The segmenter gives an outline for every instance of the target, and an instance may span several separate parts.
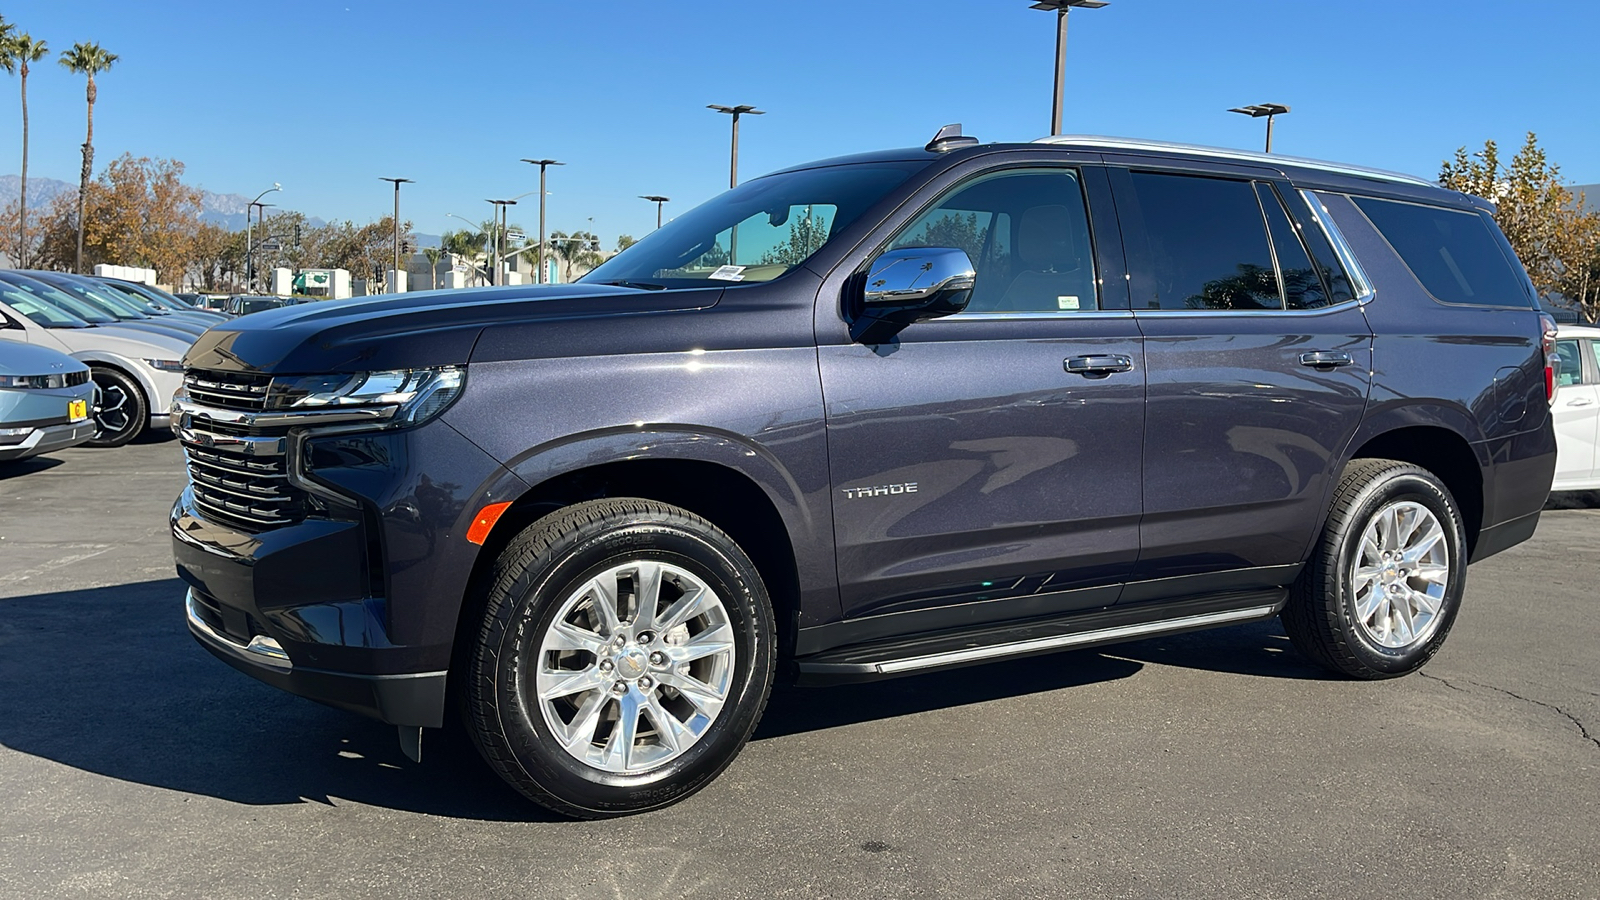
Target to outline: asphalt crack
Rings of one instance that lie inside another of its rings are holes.
[[[1538,706],[1553,711],[1569,721],[1580,733],[1583,739],[1595,745],[1596,749],[1600,749],[1600,739],[1587,728],[1583,722],[1560,706],[1518,694],[1505,688],[1476,682],[1469,679],[1462,678],[1458,680],[1466,684],[1500,693],[1522,702]],[[1446,678],[1424,671],[1419,673],[1425,678],[1440,682],[1448,688],[1459,691],[1466,690]]]

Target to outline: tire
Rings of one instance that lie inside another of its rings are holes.
[[[85,445],[92,447],[117,447],[127,444],[144,431],[148,423],[148,407],[141,388],[134,379],[117,369],[91,366],[91,377],[95,385],[93,417],[96,423],[96,433]]]
[[[1347,466],[1334,497],[1324,529],[1280,617],[1296,649],[1319,665],[1354,678],[1371,680],[1396,677],[1418,670],[1440,649],[1454,621],[1465,585],[1466,542],[1458,506],[1447,488],[1430,472],[1413,464],[1381,459],[1357,459]]]
[[[707,521],[676,507],[647,500],[623,498],[584,502],[550,514],[516,535],[495,562],[484,601],[483,621],[466,663],[464,701],[469,733],[489,765],[520,793],[553,811],[577,818],[611,818],[670,805],[700,790],[728,766],[749,738],[766,706],[775,667],[775,626],[766,589],[753,563],[732,539]],[[653,584],[656,597],[653,614],[647,601]],[[623,722],[634,721],[632,740]],[[609,625],[607,608],[617,612]]]

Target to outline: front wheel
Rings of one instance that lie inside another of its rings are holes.
[[[672,506],[638,498],[590,501],[550,514],[513,538],[496,562],[481,630],[468,662],[466,701],[471,734],[484,757],[505,780],[528,797],[560,813],[585,818],[617,816],[669,805],[701,789],[730,764],[755,727],[766,704],[775,665],[774,623],[767,594],[755,566],[731,538],[702,518]]]
[[[1323,532],[1281,615],[1286,630],[1297,650],[1326,668],[1360,679],[1382,679],[1406,674],[1421,668],[1439,650],[1453,623],[1465,585],[1466,556],[1464,531],[1456,502],[1444,484],[1424,468],[1392,460],[1364,459],[1353,461],[1344,472]]]
[[[94,384],[94,398],[93,417],[96,424],[96,433],[86,444],[91,447],[117,447],[127,444],[143,431],[147,423],[148,411],[142,390],[134,379],[119,370],[97,366],[91,368],[91,377]]]

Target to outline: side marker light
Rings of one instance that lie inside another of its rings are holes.
[[[466,539],[473,544],[483,545],[494,525],[511,504],[510,502],[501,502],[488,505],[481,509],[466,533]]]

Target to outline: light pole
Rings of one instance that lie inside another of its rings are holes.
[[[253,239],[251,215],[251,209],[257,205],[262,197],[268,193],[281,191],[280,183],[274,183],[273,187],[263,191],[247,205],[247,252],[246,271],[247,283],[246,288],[247,292],[253,290]]]
[[[546,235],[546,171],[549,166],[559,166],[565,163],[551,159],[529,159],[525,158],[520,161],[538,166],[540,174],[539,197],[539,216],[538,275],[536,284],[544,284],[546,276],[545,247]]]
[[[1057,14],[1055,77],[1052,109],[1051,136],[1062,134],[1062,123],[1064,99],[1066,50],[1068,33],[1068,13],[1071,8],[1098,9],[1108,5],[1109,0],[1035,0],[1030,8],[1042,10],[1054,10]]]
[[[516,205],[517,201],[512,199],[510,200],[486,200],[494,207],[494,233],[490,236],[493,243],[493,257],[490,284],[498,284],[499,246],[499,236],[502,231],[501,221],[504,217],[506,207],[510,205]]]
[[[395,285],[390,285],[391,293],[398,285],[399,278],[400,246],[399,211],[400,186],[404,183],[414,183],[412,179],[380,177],[380,180],[393,183],[394,187],[393,240],[393,268]]]
[[[724,106],[726,105],[708,104],[707,108],[732,116],[730,172],[730,188],[737,187],[737,172],[739,133],[739,119],[741,115],[761,115],[766,113],[750,105]]]
[[[249,208],[256,209],[256,218],[264,227],[264,209],[269,208],[276,208],[276,204],[255,202],[247,208],[247,230],[248,232],[250,219]],[[246,289],[251,292],[255,291],[253,279],[253,256],[251,256],[250,262],[247,266],[249,283]],[[271,239],[270,233],[267,239]],[[247,236],[247,248],[248,246],[248,234]]]
[[[1230,112],[1248,115],[1254,118],[1267,117],[1265,148],[1265,152],[1272,153],[1273,121],[1276,115],[1290,113],[1290,107],[1282,104],[1269,104],[1259,104],[1229,109]]]
[[[670,198],[665,196],[657,195],[640,195],[640,198],[657,203],[657,230],[662,226],[662,206],[665,202],[669,202]]]

